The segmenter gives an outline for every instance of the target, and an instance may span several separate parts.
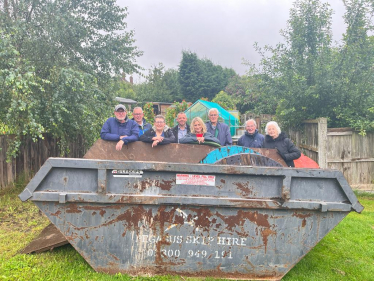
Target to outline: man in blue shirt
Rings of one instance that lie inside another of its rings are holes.
[[[211,108],[208,113],[208,117],[210,121],[206,123],[207,131],[217,138],[219,139],[221,146],[232,145],[232,140],[229,127],[227,124],[218,122],[219,114],[217,109],[215,108]]]
[[[138,124],[139,130],[139,137],[145,133],[148,130],[152,128],[152,125],[145,120],[143,111],[141,107],[135,107],[133,110],[133,120]]]
[[[180,112],[177,116],[177,123],[179,124],[172,128],[173,133],[176,139],[176,142],[179,143],[179,140],[184,137],[187,133],[190,133],[190,127],[187,123],[187,117],[185,113],[184,112]]]
[[[102,128],[100,135],[103,140],[114,141],[118,141],[116,145],[116,150],[122,150],[123,144],[127,144],[131,142],[137,141],[139,137],[139,129],[137,123],[133,120],[128,120],[127,115],[126,107],[122,104],[118,104],[115,108],[114,113],[115,117],[111,117],[107,119]]]

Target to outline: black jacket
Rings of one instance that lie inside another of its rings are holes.
[[[175,137],[172,131],[169,127],[165,126],[164,131],[164,137],[163,141],[158,144],[164,145],[163,144],[175,143]],[[156,133],[154,128],[152,126],[152,128],[144,132],[144,134],[140,136],[139,140],[145,142],[151,143],[153,142],[152,138],[156,136]]]
[[[178,125],[177,125],[171,129],[175,137],[176,143],[179,143],[178,136]],[[187,130],[187,134],[190,133],[190,127],[187,123],[186,125]]]
[[[265,140],[262,148],[277,149],[279,153],[285,161],[288,166],[290,167],[294,167],[294,163],[293,160],[297,159],[301,156],[301,152],[300,151],[292,142],[289,138],[287,138],[286,134],[282,132],[283,133],[280,133],[278,137],[274,139],[270,136],[266,134]]]

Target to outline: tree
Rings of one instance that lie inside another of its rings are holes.
[[[211,99],[220,91],[224,89],[228,83],[229,79],[236,74],[234,70],[220,67],[222,66],[213,64],[209,59],[199,59],[195,53],[183,51],[182,56],[182,60],[179,67],[179,81],[183,98],[190,101],[194,101],[203,97]]]
[[[222,91],[221,91],[213,98],[212,102],[218,103],[220,106],[227,110],[235,110],[236,108],[235,103],[232,97],[227,94],[226,92]]]
[[[258,52],[263,56],[258,68],[251,66],[246,79],[246,97],[242,98],[247,106],[256,110],[270,110],[262,113],[272,113],[276,107],[277,118],[281,121],[283,126],[296,126],[306,119],[327,116],[330,111],[329,106],[333,105],[335,99],[331,95],[331,81],[332,77],[331,65],[333,58],[331,46],[331,16],[332,12],[328,4],[322,4],[317,0],[296,0],[291,10],[287,28],[282,33],[285,43],[278,43],[275,47],[267,46],[262,49],[256,45]]]
[[[339,103],[334,109],[337,118],[333,121],[336,126],[350,126],[359,130],[363,135],[368,130],[374,130],[374,72],[373,68],[374,62],[374,37],[367,35],[373,31],[372,19],[373,13],[372,1],[356,0],[350,1],[345,1],[346,11],[344,18],[347,26],[347,30],[343,37],[343,45],[340,49],[340,53],[334,70],[336,83],[335,91],[340,94]]]
[[[190,101],[194,101],[202,97],[200,89],[201,89],[202,80],[203,74],[198,57],[195,53],[187,52],[182,52],[182,59],[179,68],[179,82],[181,87],[182,95],[186,100]]]
[[[284,91],[280,96],[280,100],[277,110],[277,116],[285,126],[291,126],[299,124],[306,119],[313,119],[317,117],[328,117],[334,104],[334,99],[331,95],[331,77],[332,73],[329,67],[332,61],[331,46],[331,19],[332,11],[327,4],[322,4],[317,0],[308,0],[304,1],[296,1],[290,13],[290,19],[288,22],[288,28],[283,34],[286,40],[286,45],[272,53],[279,55],[274,70],[276,71],[273,77],[278,82],[274,85],[279,85]]]
[[[98,137],[101,125],[113,110],[115,84],[116,76],[123,72],[131,73],[140,68],[134,62],[136,57],[142,54],[133,45],[134,41],[132,32],[126,32],[126,10],[117,6],[114,0],[52,1],[0,1],[0,82],[2,89],[0,100],[0,110],[1,122],[17,134],[9,155],[15,156],[23,134],[35,138],[46,132],[60,138],[62,146],[70,139],[81,133],[89,145]]]
[[[280,88],[276,83],[276,79],[274,79],[265,74],[258,73],[256,69],[251,67],[251,69],[248,74],[241,77],[237,75],[231,78],[225,90],[235,101],[237,109],[241,112],[251,112],[259,114],[263,113],[270,114],[275,114],[278,103],[278,99]]]
[[[153,66],[149,71],[146,77],[146,81],[135,87],[137,95],[138,100],[143,101],[151,101],[172,102],[181,99],[180,86],[178,80],[178,73],[176,70],[172,69],[165,70],[165,68],[161,62],[158,66]]]
[[[51,68],[56,67],[66,68],[68,67],[88,73],[98,75],[102,78],[112,77],[123,72],[128,73],[133,73],[139,68],[134,62],[135,58],[141,54],[134,45],[133,32],[127,32],[125,20],[127,13],[126,8],[122,8],[117,5],[115,0],[92,0],[70,1],[59,0],[51,1],[35,1],[31,0],[15,1],[9,1],[3,0],[0,7],[0,19],[1,29],[7,34],[12,35],[14,46],[21,55],[33,63],[38,76],[47,78]]]
[[[373,37],[368,35],[372,30],[372,20],[373,10],[371,0],[357,0],[345,1],[347,11],[345,15],[347,29],[341,46],[332,46],[331,37],[331,16],[332,12],[328,5],[316,0],[297,0],[291,10],[287,29],[282,32],[286,43],[280,43],[274,47],[256,48],[263,57],[258,69],[252,65],[248,74],[240,85],[239,90],[240,105],[248,109],[255,105],[254,110],[265,109],[271,110],[275,104],[277,118],[282,122],[282,126],[296,126],[306,119],[314,119],[320,117],[328,117],[329,126],[350,126],[358,129],[364,134],[366,130],[374,130],[374,111],[373,72],[374,54]],[[270,101],[270,108],[265,104]],[[235,87],[231,87],[235,91]]]

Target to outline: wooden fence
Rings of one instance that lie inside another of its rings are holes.
[[[24,175],[28,178],[35,174],[49,157],[57,157],[61,156],[61,152],[58,143],[57,139],[45,134],[43,139],[38,139],[35,143],[30,139],[25,139],[17,157],[12,159],[12,161],[8,163],[6,161],[6,154],[8,147],[8,142],[15,137],[11,135],[4,135],[0,136],[0,189],[15,181],[19,175]],[[85,149],[83,143],[83,138],[79,137],[77,139],[70,142],[68,146],[69,148],[69,153],[64,153],[63,157],[78,158],[84,157]]]
[[[290,137],[303,152],[307,156],[314,160],[323,168],[336,169],[342,172],[352,188],[367,191],[374,191],[374,133],[369,133],[365,136],[361,136],[359,133],[354,131],[350,128],[327,128],[327,121],[324,117],[318,119],[305,121],[301,130],[295,131],[290,129],[288,133]]]
[[[361,136],[359,133],[354,131],[350,128],[334,128],[332,129],[328,129],[327,134],[327,159],[328,167],[342,171],[345,177],[353,188],[368,191],[374,191],[374,133],[369,133],[365,136]]]
[[[315,120],[308,120],[303,122],[301,129],[297,130],[291,129],[287,131],[288,135],[293,141],[302,151],[305,155],[317,162],[321,168],[328,168],[327,157],[326,153],[327,151],[328,140],[327,135],[327,118],[320,118]]]

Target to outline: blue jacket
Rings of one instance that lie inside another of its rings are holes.
[[[263,145],[265,137],[261,134],[257,132],[259,131],[256,129],[254,134],[250,134],[246,131],[244,135],[240,137],[238,141],[238,145],[241,146],[252,148],[261,148]]]
[[[217,123],[216,129],[218,130],[218,134],[217,138],[219,139],[221,146],[232,145],[232,140],[230,132],[230,130],[227,124],[218,122]],[[215,129],[213,129],[213,128],[210,121],[206,123],[207,129],[208,132],[215,136]]]
[[[152,125],[149,123],[143,118],[143,124],[142,126],[138,124],[137,123],[139,130],[139,137],[144,134],[144,132],[152,128]],[[135,121],[133,122],[137,122],[134,120],[134,118],[131,119]]]
[[[122,136],[126,135],[127,137],[122,138],[125,144],[136,141],[139,139],[139,130],[138,125],[135,121],[127,119],[126,119],[125,123],[120,123],[115,117],[111,117],[107,119],[102,128],[100,135],[103,140],[114,141],[118,141],[120,140],[120,136]]]

